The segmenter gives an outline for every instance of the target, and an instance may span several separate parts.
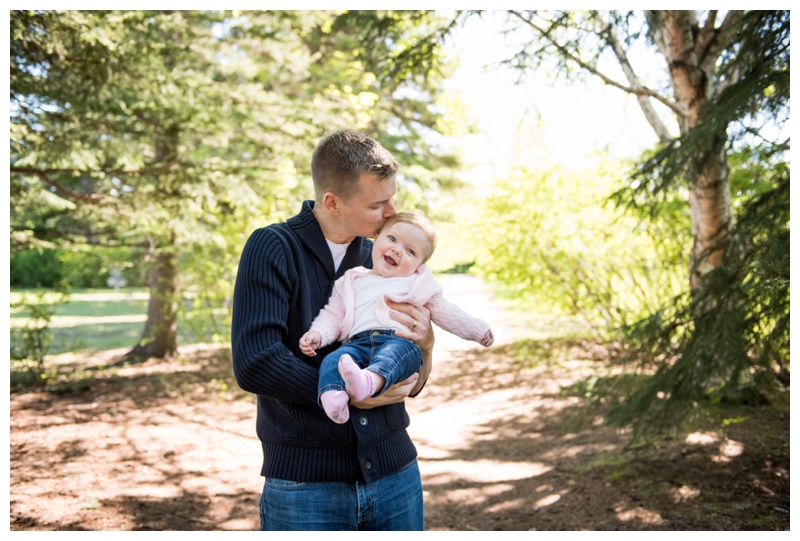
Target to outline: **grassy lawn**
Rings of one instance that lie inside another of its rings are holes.
[[[96,351],[129,347],[135,345],[143,330],[147,312],[149,294],[146,288],[125,288],[116,293],[113,289],[77,289],[72,291],[67,302],[58,305],[50,322],[53,339],[49,354],[56,354],[78,350],[89,350]],[[11,306],[10,323],[12,328],[24,327],[30,320],[30,314],[23,307],[14,306],[24,298],[33,303],[42,290],[22,289],[10,291],[10,302]],[[188,338],[179,325],[179,342],[185,343]],[[43,299],[47,302],[53,302],[56,296],[48,293]]]

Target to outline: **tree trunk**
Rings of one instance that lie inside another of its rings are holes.
[[[705,153],[704,159],[696,178],[689,178],[689,204],[692,224],[693,244],[690,260],[690,288],[695,291],[705,274],[721,265],[723,256],[721,243],[727,236],[733,224],[733,217],[726,151],[727,133],[721,132],[709,144],[709,151]],[[680,130],[682,135],[698,125],[702,109],[708,101],[709,83],[714,76],[706,70],[713,70],[715,64],[705,57],[709,49],[706,44],[700,47],[695,39],[697,22],[692,11],[665,11],[660,18],[661,25],[655,33],[660,49],[666,55],[672,85],[676,99],[683,113],[679,119]]]
[[[155,240],[151,239],[150,251],[151,265],[149,273],[149,286],[150,294],[147,321],[139,342],[124,358],[123,362],[141,362],[153,357],[166,357],[175,354],[177,350],[177,256],[171,244],[164,249],[157,249]]]
[[[177,309],[178,305],[177,286],[177,256],[175,248],[175,235],[166,235],[169,239],[165,246],[158,246],[155,238],[151,236],[149,257],[151,264],[148,281],[150,295],[147,321],[138,344],[123,358],[121,362],[141,362],[153,357],[163,358],[175,354],[177,350]],[[180,132],[176,125],[165,127],[163,132],[155,138],[155,163],[169,164],[177,160]],[[174,195],[169,187],[170,183],[166,178],[159,179],[161,190],[169,197]]]
[[[723,249],[721,243],[728,235],[733,221],[732,206],[724,139],[718,139],[714,144],[714,148],[697,179],[689,187],[689,201],[693,238],[693,245],[690,261],[691,276],[690,280],[691,290],[696,290],[705,274],[723,264]]]

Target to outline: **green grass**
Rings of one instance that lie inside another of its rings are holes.
[[[56,354],[79,350],[97,351],[129,347],[133,347],[137,342],[144,328],[148,305],[148,290],[143,288],[124,288],[117,293],[112,289],[83,289],[70,291],[68,302],[58,305],[49,326],[53,336],[52,345],[48,354]],[[11,315],[10,322],[12,328],[25,326],[29,321],[29,314],[23,307],[13,306],[25,297],[32,303],[43,290],[25,289],[15,289],[10,292]],[[191,342],[193,337],[182,329],[179,322],[179,343]],[[56,296],[48,294],[44,298],[45,302],[51,302]]]
[[[93,316],[97,314],[97,309],[102,310],[103,315],[135,314],[142,313],[142,309],[146,310],[149,291],[144,288],[127,288],[117,293],[112,289],[80,289],[72,290],[69,294],[69,302],[60,306],[55,315],[64,315]],[[38,295],[45,294],[44,301],[51,302],[56,296],[51,290],[39,289],[12,289],[10,293],[11,317],[26,317],[24,310],[13,306],[18,303],[25,297],[33,301]]]

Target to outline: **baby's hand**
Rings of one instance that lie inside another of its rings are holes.
[[[307,331],[301,338],[299,342],[299,347],[304,354],[310,357],[316,356],[316,352],[315,350],[319,348],[321,341],[321,336],[316,331]]]
[[[491,330],[488,330],[482,339],[480,343],[484,346],[487,347],[491,346],[494,340],[493,334]]]

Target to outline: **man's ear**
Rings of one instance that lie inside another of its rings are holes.
[[[340,198],[331,192],[326,192],[323,198],[322,204],[327,211],[333,214],[339,214],[339,209],[341,202]]]

